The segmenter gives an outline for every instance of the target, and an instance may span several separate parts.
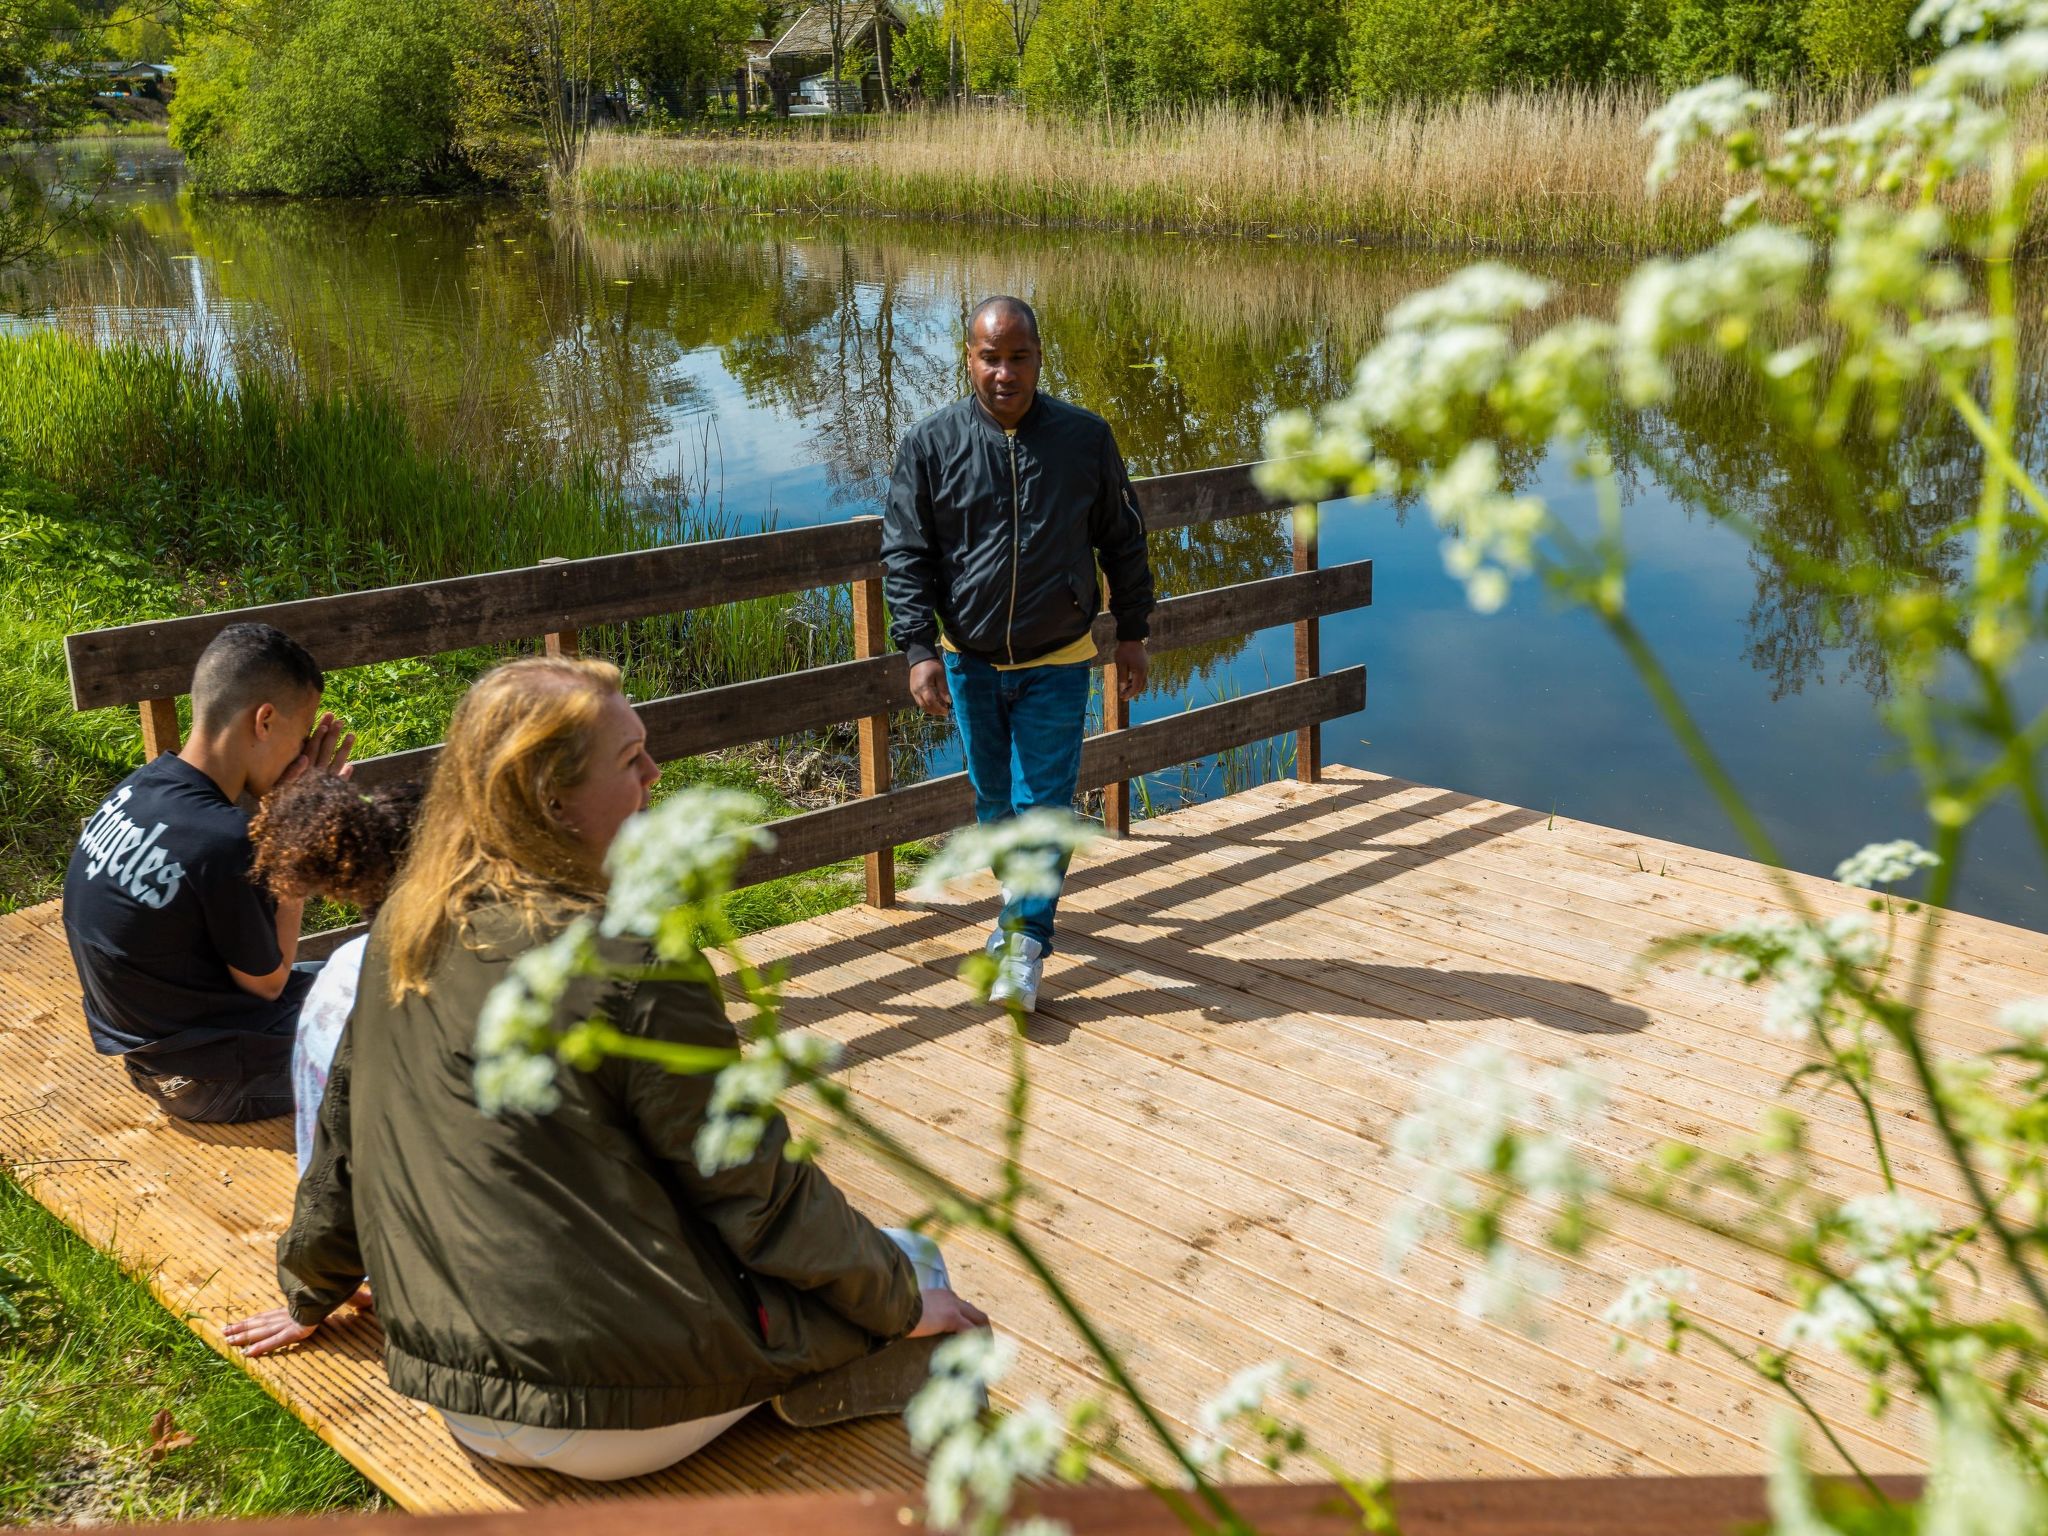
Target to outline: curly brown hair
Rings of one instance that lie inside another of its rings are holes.
[[[325,774],[308,774],[268,796],[248,827],[254,851],[252,875],[279,899],[298,899],[316,894],[369,911],[381,904],[395,877],[407,845],[423,791],[420,783],[409,781],[364,791],[348,780]]]

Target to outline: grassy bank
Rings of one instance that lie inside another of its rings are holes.
[[[1642,122],[1661,98],[1647,89],[1562,90],[1319,114],[1225,105],[1117,124],[979,111],[825,123],[807,133],[748,140],[606,136],[595,140],[574,187],[586,207],[899,214],[993,222],[1384,244],[1452,250],[1545,251],[1633,255],[1698,248],[1720,236],[1720,211],[1731,188],[1703,155],[1655,200],[1645,192]],[[1798,117],[1841,112],[1844,101],[1792,102]]]
[[[214,1353],[114,1262],[86,1245],[32,1199],[14,1179],[0,1175],[0,1524],[96,1524],[312,1512],[374,1506],[376,1493],[351,1467],[275,1403],[254,1380]],[[170,1434],[192,1437],[170,1449]]]
[[[471,461],[421,451],[397,410],[376,399],[310,393],[289,380],[243,370],[234,389],[178,351],[136,344],[103,349],[55,332],[0,339],[0,683],[0,911],[55,894],[80,819],[141,756],[133,710],[71,711],[62,637],[81,629],[521,563],[542,553],[594,554],[681,533],[676,508],[644,508],[591,472],[513,473],[481,448]],[[76,1239],[0,1171],[0,1524],[235,1516],[364,1506],[373,1490],[246,1376],[202,1345],[135,1280]],[[765,601],[587,634],[585,648],[615,656],[640,694],[732,681],[835,657],[845,643],[843,603],[797,612],[795,600]],[[394,751],[438,740],[461,690],[504,651],[480,649],[354,669],[331,679],[330,702],[360,728],[365,752]],[[735,754],[668,765],[664,786],[708,779],[760,793],[778,813],[836,792],[832,741],[806,753]],[[857,900],[857,865],[784,879],[741,894],[734,916],[748,930],[795,919]],[[151,1450],[159,1410],[194,1441],[165,1453]],[[715,532],[716,509],[695,508],[696,527]]]

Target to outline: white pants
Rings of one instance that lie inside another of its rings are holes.
[[[456,1441],[472,1453],[507,1465],[543,1469],[583,1480],[608,1481],[651,1474],[695,1453],[754,1410],[751,1405],[724,1414],[643,1430],[560,1429],[531,1426],[442,1410],[442,1415]],[[911,1260],[920,1289],[945,1288],[949,1282],[943,1258],[933,1241],[904,1229],[882,1229]]]

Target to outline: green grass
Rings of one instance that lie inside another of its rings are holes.
[[[0,912],[55,895],[80,820],[141,757],[134,710],[71,711],[63,657],[63,636],[84,629],[522,563],[543,553],[596,554],[647,541],[627,499],[583,469],[545,478],[483,450],[456,461],[420,451],[403,416],[379,399],[310,395],[286,380],[244,371],[234,392],[177,353],[132,345],[104,350],[49,333],[0,339],[0,692]],[[137,1281],[77,1239],[4,1173],[0,1180],[0,1523],[194,1518],[361,1507],[374,1492],[240,1370],[216,1356]],[[753,602],[586,633],[586,651],[619,660],[638,695],[703,687],[848,657],[851,621],[843,593]],[[480,649],[356,668],[330,677],[328,704],[359,728],[364,752],[398,751],[437,741],[462,690],[507,650]],[[860,899],[858,860],[739,892],[732,911],[744,932],[796,920]],[[761,795],[774,815],[793,811],[764,751],[669,764],[662,789],[707,779]],[[731,531],[716,508],[669,508],[657,523],[672,538]],[[195,1443],[153,1460],[149,1426],[161,1410]],[[905,850],[906,879],[923,850]]]
[[[379,1497],[364,1479],[270,1398],[254,1380],[209,1349],[130,1275],[78,1238],[33,1200],[15,1179],[0,1175],[0,1524],[198,1519],[373,1507]],[[163,1411],[192,1444],[152,1457],[153,1423]]]

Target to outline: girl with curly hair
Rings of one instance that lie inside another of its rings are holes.
[[[302,900],[315,894],[359,908],[366,922],[381,905],[398,872],[422,794],[419,783],[404,782],[365,791],[349,780],[328,775],[305,775],[269,796],[249,826],[254,853],[252,875],[279,900]],[[292,1056],[295,1138],[299,1171],[303,1175],[311,1160],[312,1142],[332,1058],[355,1001],[367,938],[362,935],[340,946],[319,971],[302,1005]]]

